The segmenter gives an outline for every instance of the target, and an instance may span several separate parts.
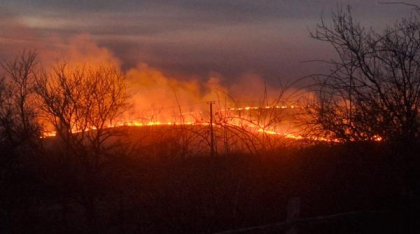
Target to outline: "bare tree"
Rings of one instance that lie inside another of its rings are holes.
[[[65,64],[57,64],[50,73],[44,75],[37,80],[37,92],[39,96],[40,108],[47,122],[55,128],[59,142],[63,146],[62,153],[68,167],[74,166],[80,173],[70,172],[69,175],[75,177],[80,189],[76,194],[78,200],[86,209],[88,218],[91,222],[95,217],[95,205],[100,194],[105,189],[100,189],[106,179],[105,165],[109,162],[115,150],[117,140],[112,138],[118,133],[117,129],[109,128],[109,125],[129,107],[125,79],[122,73],[115,67],[103,66],[92,68],[87,66],[75,67],[70,67]]]
[[[29,209],[27,204],[38,202],[39,197],[26,195],[36,190],[38,176],[35,172],[35,162],[38,158],[41,147],[39,125],[37,121],[37,111],[33,105],[35,96],[34,91],[34,84],[37,73],[37,65],[36,52],[30,51],[21,53],[15,60],[0,62],[0,68],[3,73],[0,78],[0,185],[1,189],[0,202],[0,224],[6,232],[12,224],[11,220],[17,218],[16,211],[20,209],[24,210]]]
[[[0,64],[5,73],[4,77],[0,79],[0,144],[5,155],[23,147],[26,148],[34,145],[39,137],[39,126],[36,120],[37,115],[34,103],[34,86],[37,72],[36,69],[37,64],[36,57],[37,55],[35,51],[24,52],[12,61],[5,62]]]
[[[326,75],[317,76],[317,85],[319,93],[319,99],[310,109],[311,123],[328,136],[346,141],[365,140],[371,140],[380,137],[386,140],[395,140],[410,141],[419,137],[420,131],[420,118],[419,114],[420,96],[420,22],[416,14],[400,21],[380,32],[365,28],[353,19],[349,6],[346,11],[341,9],[332,14],[332,24],[327,24],[323,19],[311,36],[317,40],[329,43],[337,53],[338,58],[329,62],[332,66],[331,72]]]

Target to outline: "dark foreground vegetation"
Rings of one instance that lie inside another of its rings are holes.
[[[417,156],[420,147],[397,149],[382,143],[353,143],[343,145],[318,145],[302,148],[279,149],[268,154],[252,155],[239,154],[183,158],[157,154],[149,157],[134,153],[129,155],[122,152],[109,157],[106,166],[101,167],[101,171],[90,177],[85,167],[71,166],[55,151],[41,155],[22,154],[9,169],[5,167],[6,163],[2,161],[0,212],[0,232],[5,233],[210,233],[280,222],[286,220],[287,204],[290,198],[299,197],[301,201],[301,218],[321,216],[353,211],[379,211],[368,215],[361,214],[300,227],[299,233],[416,233],[419,229],[417,219],[420,206],[419,191],[418,158],[407,165],[400,155]]]

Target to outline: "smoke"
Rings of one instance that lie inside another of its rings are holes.
[[[0,7],[0,57],[2,61],[10,60],[18,56],[24,51],[32,50],[37,52],[39,60],[46,69],[58,62],[64,62],[70,65],[83,64],[88,64],[91,66],[97,66],[101,64],[112,64],[120,66],[121,62],[118,58],[114,56],[112,52],[106,48],[98,46],[96,42],[88,33],[72,35],[64,34],[59,31],[48,30],[46,22],[34,17],[22,17],[6,10]],[[48,22],[52,24],[55,22]]]
[[[69,37],[64,37],[49,32],[42,36],[38,35],[11,17],[6,17],[7,21],[2,27],[7,37],[0,38],[8,48],[5,57],[13,58],[25,49],[36,49],[42,65],[47,70],[56,63],[65,63],[69,66],[86,66],[93,67],[110,65],[115,66],[127,76],[128,88],[133,106],[126,115],[133,119],[143,119],[147,121],[193,121],[208,116],[208,101],[216,101],[215,109],[220,111],[229,107],[266,105],[277,99],[280,95],[284,94],[283,90],[266,84],[264,77],[255,73],[245,73],[238,77],[224,77],[216,72],[212,72],[204,77],[186,77],[181,78],[168,75],[160,69],[152,66],[142,61],[138,61],[137,66],[125,71],[121,69],[122,61],[107,48],[99,45],[89,34],[81,34]],[[237,82],[226,82],[233,79]],[[26,38],[19,42],[18,38]]]
[[[127,76],[128,91],[131,96],[132,107],[128,112],[126,118],[146,121],[194,121],[208,117],[208,101],[216,101],[215,110],[220,111],[230,107],[261,106],[276,104],[283,101],[291,101],[290,94],[295,90],[286,90],[268,85],[263,77],[255,73],[246,73],[238,77],[224,77],[214,71],[205,77],[177,77],[168,75],[160,69],[139,61],[137,66],[126,71],[122,71],[120,61],[109,49],[99,46],[88,34],[81,34],[66,40],[54,39],[55,49],[46,48],[40,51],[40,57],[44,64],[54,64],[58,62],[65,62],[70,66],[87,65],[91,67],[107,65],[115,66]],[[237,81],[229,85],[228,79],[233,79]]]
[[[33,48],[37,47],[37,43],[32,39],[36,37],[35,36],[33,31],[25,27],[21,24],[17,18],[5,9],[0,8],[0,57],[2,61],[12,58],[18,54],[22,49],[29,47]]]
[[[199,118],[208,101],[226,99],[228,92],[226,88],[221,85],[221,77],[209,76],[204,83],[202,79],[180,80],[166,75],[157,68],[153,68],[144,63],[139,63],[136,68],[131,69],[126,73],[129,83],[129,90],[132,95],[134,107],[133,112],[144,117],[147,116],[152,120],[156,118],[170,121],[171,119],[180,120],[186,118],[191,121],[195,118]],[[184,113],[184,117],[179,116]]]
[[[44,66],[48,67],[57,63],[58,62],[67,64],[71,66],[82,65],[87,65],[92,67],[113,65],[114,66],[120,67],[121,62],[113,53],[106,48],[98,46],[96,42],[87,34],[81,34],[67,39],[63,39],[59,37],[53,37],[49,38],[50,42],[53,46],[49,47],[45,47],[39,50],[39,56]]]

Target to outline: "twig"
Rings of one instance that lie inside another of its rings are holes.
[[[397,1],[399,2],[377,2],[380,4],[388,4],[399,5],[403,5],[407,6],[412,7],[418,11],[420,11],[420,6],[419,6],[415,4],[408,3],[401,1]]]

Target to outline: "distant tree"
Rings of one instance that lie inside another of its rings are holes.
[[[319,132],[331,137],[345,141],[372,140],[378,137],[387,140],[409,142],[420,137],[420,117],[419,113],[420,103],[420,23],[417,12],[411,16],[403,19],[380,32],[364,27],[353,19],[349,6],[346,11],[341,9],[332,14],[332,22],[328,25],[323,19],[311,35],[314,39],[328,43],[336,50],[337,58],[328,62],[332,68],[329,74],[317,76],[318,100],[309,108],[310,122]]]
[[[47,122],[55,128],[57,136],[55,140],[60,142],[56,147],[61,147],[64,166],[71,169],[68,176],[73,178],[73,183],[77,183],[77,189],[76,193],[77,199],[86,209],[88,218],[91,220],[95,218],[96,211],[95,206],[100,193],[105,191],[101,187],[108,176],[104,169],[110,158],[117,141],[112,138],[117,133],[116,129],[109,128],[108,125],[114,121],[129,107],[125,79],[122,73],[112,66],[88,67],[90,66],[71,67],[65,64],[57,64],[50,73],[45,74],[37,80],[36,91],[40,99],[40,108]],[[63,185],[65,189],[74,190],[67,185]],[[56,152],[59,148],[54,148]]]

